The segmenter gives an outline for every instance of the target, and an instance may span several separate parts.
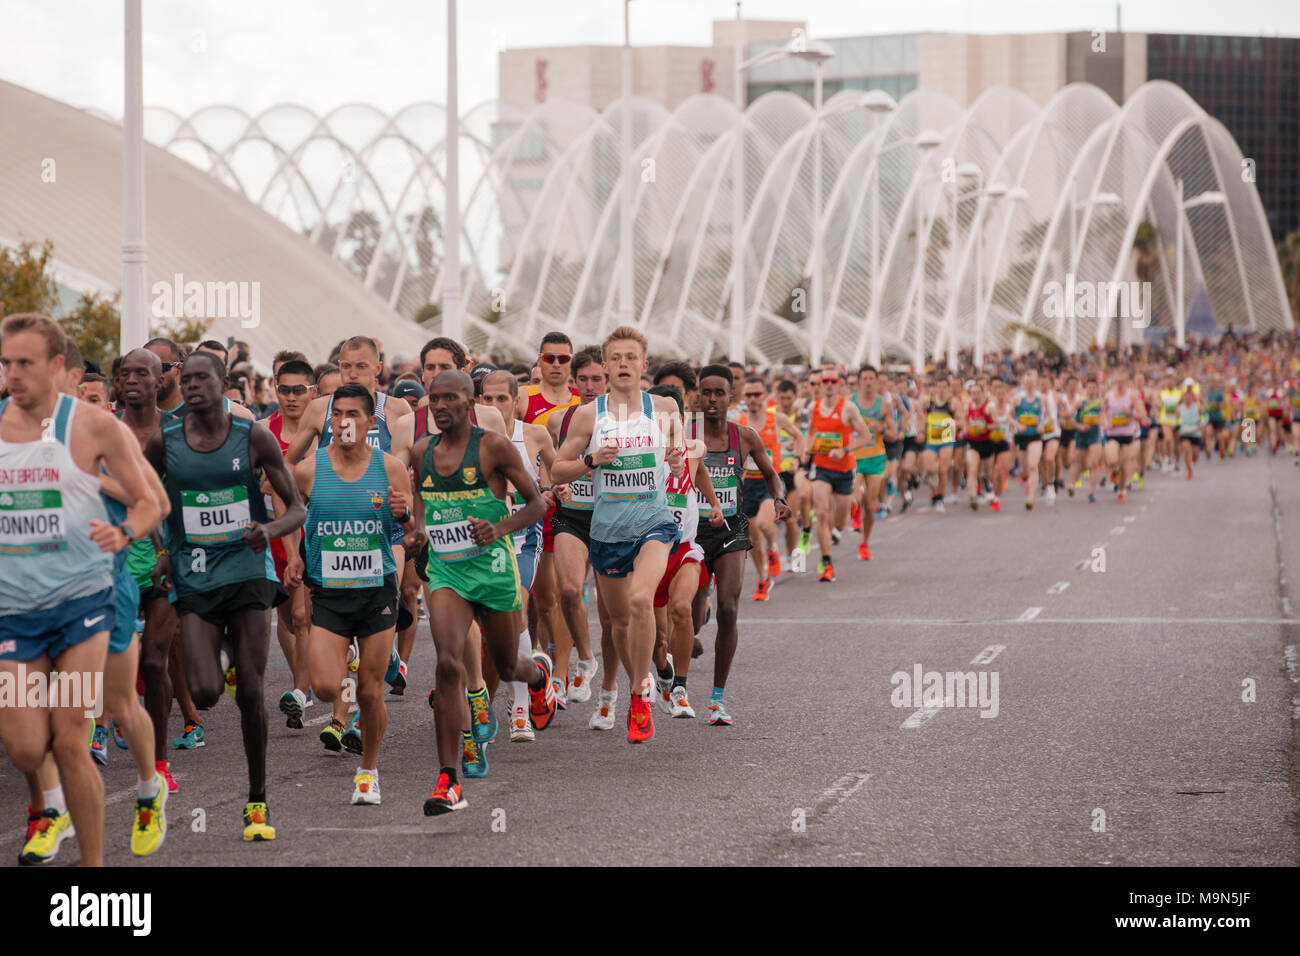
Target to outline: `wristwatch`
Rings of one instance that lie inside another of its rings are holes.
[[[118,530],[122,532],[126,539],[128,545],[132,544],[137,538],[137,536],[133,529],[126,523],[123,523],[116,526]]]
[[[596,466],[593,456],[589,453],[588,453],[583,456],[582,461],[588,470],[593,470]]]

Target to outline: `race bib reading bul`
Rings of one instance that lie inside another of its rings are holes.
[[[208,544],[240,540],[251,519],[247,488],[242,486],[204,491],[180,490],[185,536],[190,542]]]

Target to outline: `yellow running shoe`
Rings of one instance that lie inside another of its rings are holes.
[[[225,689],[232,700],[236,700],[236,668],[232,666],[225,671],[224,680]]]
[[[160,773],[156,773],[155,778],[158,784],[158,792],[153,799],[137,797],[137,804],[135,822],[131,836],[131,848],[134,855],[141,856],[150,855],[160,847],[164,841],[166,829],[164,809],[168,790],[167,783]]]
[[[248,842],[255,841],[274,840],[276,835],[275,829],[269,825],[269,810],[265,802],[251,802],[246,804],[244,815],[245,826],[243,835],[243,839]]]
[[[75,829],[72,825],[70,814],[66,812],[59,814],[57,810],[50,808],[30,818],[29,831],[30,836],[19,855],[19,865],[38,865],[48,863],[56,857],[61,843],[69,837],[75,836]]]

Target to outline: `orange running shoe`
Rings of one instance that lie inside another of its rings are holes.
[[[757,583],[753,598],[754,601],[764,601],[768,599],[769,595],[770,580],[766,579],[760,579]]]
[[[775,549],[768,551],[768,572],[770,577],[778,577],[782,570],[781,560],[777,551]]]
[[[835,572],[831,562],[826,561],[818,578],[819,582],[833,582],[835,579]]]
[[[1188,468],[1186,475],[1187,480],[1193,480],[1193,470],[1190,468]]]
[[[859,545],[858,551],[858,555],[861,560],[870,560],[872,556],[868,544],[864,542]]]
[[[424,803],[423,808],[425,816],[439,815],[463,809],[468,805],[462,794],[462,787],[459,781],[452,784],[447,773],[441,772],[438,777],[434,788],[431,794]]]
[[[169,793],[173,793],[178,791],[178,785],[171,774],[169,762],[164,760],[157,760],[155,766],[157,771],[164,778]]]
[[[654,728],[652,714],[649,702],[639,694],[632,694],[628,716],[628,739],[630,743],[640,743],[648,740],[654,735]]]
[[[550,723],[557,709],[556,691],[551,679],[553,671],[553,665],[550,657],[540,650],[533,650],[532,659],[543,672],[543,686],[540,691],[529,688],[530,704],[529,713],[533,727],[538,731],[544,730]]]
[[[1124,492],[1120,491],[1117,497],[1117,503],[1123,503],[1127,500]]]

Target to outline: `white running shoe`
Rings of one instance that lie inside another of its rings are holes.
[[[932,511],[939,513],[945,513],[946,509],[945,508],[943,499],[937,499],[933,501]]]
[[[673,718],[695,718],[695,713],[689,702],[685,686],[678,685],[671,689],[671,714]]]
[[[616,699],[606,696],[603,691],[596,708],[593,712],[589,721],[589,729],[608,731],[614,729],[616,717]]]
[[[530,721],[526,704],[513,707],[510,725],[510,742],[535,742],[535,734]]]
[[[568,691],[568,703],[583,703],[591,698],[593,682],[598,670],[598,663],[594,658],[588,661],[578,660],[574,673],[570,676],[570,685]]]
[[[1056,493],[1054,485],[1050,484],[1046,487],[1045,494],[1045,501],[1048,506],[1053,506],[1056,502]]]
[[[661,710],[666,714],[671,714],[673,709],[671,696],[672,682],[675,675],[673,671],[673,659],[670,652],[667,656],[667,664],[670,674],[667,679],[661,678],[656,672],[652,672],[657,692],[655,696]]]
[[[551,682],[554,692],[556,706],[558,710],[563,710],[567,709],[567,697],[566,688],[563,682],[558,678],[553,677]]]
[[[351,800],[351,805],[380,805],[381,798],[377,775],[364,771],[359,768],[354,778],[354,790]]]
[[[842,532],[837,528],[831,528],[831,536],[833,545],[838,545],[842,537]]]

